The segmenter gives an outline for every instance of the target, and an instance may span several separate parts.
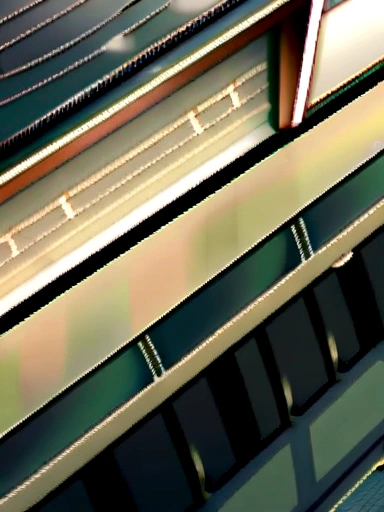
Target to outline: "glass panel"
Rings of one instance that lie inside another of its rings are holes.
[[[314,292],[320,308],[327,333],[327,335],[335,340],[340,361],[346,363],[360,351],[360,345],[356,335],[351,316],[346,303],[336,275],[332,274],[315,287]]]
[[[309,315],[303,300],[299,299],[276,317],[267,327],[267,332],[281,375],[286,376],[291,384],[293,399],[293,405],[299,408],[303,407],[308,400],[328,382],[328,378],[324,360],[315,331],[311,323]]]
[[[236,352],[236,358],[242,374],[250,401],[263,439],[269,435],[281,425],[281,421],[272,387],[263,361],[260,353],[259,348],[254,339],[252,339]]]
[[[114,451],[115,457],[132,496],[140,512],[166,511],[171,512],[183,512],[192,502],[192,495],[186,478],[183,472],[181,464],[162,417],[157,415],[142,426],[119,445]]]
[[[93,427],[119,406],[128,400],[152,382],[152,377],[143,357],[137,346],[131,346],[129,350],[112,360],[96,372],[34,416],[15,432],[8,435],[0,443],[0,459],[8,461],[6,465],[0,465],[0,495],[4,495],[36,471]]]
[[[206,487],[208,491],[212,488],[212,485],[216,482],[235,464],[235,459],[226,432],[210,389],[206,379],[204,377],[191,387],[178,398],[174,401],[174,407],[178,418],[185,433],[188,443],[196,448],[202,460],[204,467],[207,480]]]
[[[178,361],[250,302],[256,298],[300,263],[300,256],[290,229],[286,229],[252,252],[239,263],[206,287],[202,292],[196,295],[169,315],[150,330],[150,336],[158,351],[166,368],[170,367]]]

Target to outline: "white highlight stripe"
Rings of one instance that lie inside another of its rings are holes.
[[[317,40],[319,32],[321,19],[324,6],[325,0],[312,0],[308,26],[303,56],[302,65],[299,78],[299,82],[296,94],[291,126],[296,126],[302,122],[305,112],[309,91],[310,84],[316,49]]]

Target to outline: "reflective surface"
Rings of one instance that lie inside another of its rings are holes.
[[[337,6],[323,15],[318,42],[315,66],[309,98],[310,105],[317,102],[343,84],[384,58],[384,42],[382,36],[382,24],[384,17],[384,4],[379,0],[349,0],[341,3],[331,2]]]

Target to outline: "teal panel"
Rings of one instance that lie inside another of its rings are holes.
[[[165,367],[170,367],[178,361],[222,325],[290,271],[299,265],[300,257],[293,237],[289,228],[287,228],[253,251],[239,263],[233,266],[191,299],[187,301],[149,331],[150,336],[158,351]]]
[[[0,441],[0,460],[7,460],[7,464],[0,465],[0,497],[7,493],[65,449],[107,416],[114,410],[132,397],[152,382],[152,377],[138,346],[133,346],[104,365],[89,377],[62,395],[39,413],[28,420],[13,433],[12,432]]]

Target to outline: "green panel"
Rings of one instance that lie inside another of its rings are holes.
[[[320,480],[354,448],[367,435],[384,420],[384,362],[380,361],[376,363],[363,375],[333,404],[311,424],[310,430],[316,478]]]
[[[240,489],[236,492],[233,496],[220,510],[222,512],[249,512],[253,511],[266,512],[289,512],[294,509],[298,502],[295,475],[291,450],[290,445],[287,445],[273,457]]]

